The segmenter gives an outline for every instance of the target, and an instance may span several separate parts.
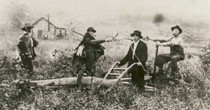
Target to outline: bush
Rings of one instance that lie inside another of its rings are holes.
[[[204,65],[209,65],[210,63],[210,45],[207,46],[202,49],[203,54],[201,56],[201,60]]]
[[[208,92],[209,84],[204,76],[208,76],[207,72],[203,71],[203,64],[209,64],[206,55],[210,55],[205,52],[201,57],[201,59],[196,57],[188,58],[178,64],[180,67],[180,72],[183,76],[184,83],[162,83],[156,82],[155,85],[158,89],[157,91],[152,93],[148,92],[141,93],[138,89],[133,86],[125,86],[117,85],[113,90],[106,94],[102,93],[108,88],[102,87],[98,90],[96,94],[91,95],[88,91],[84,91],[80,93],[76,92],[78,88],[74,87],[60,87],[57,89],[50,89],[41,87],[29,88],[33,91],[30,95],[28,92],[24,93],[20,93],[20,89],[15,85],[11,83],[17,79],[21,79],[25,80],[25,77],[28,73],[17,66],[15,61],[9,56],[5,57],[5,56],[0,57],[0,85],[1,83],[0,92],[0,109],[24,109],[22,110],[31,109],[39,109],[43,110],[48,109],[52,110],[65,109],[63,110],[72,109],[210,109],[210,93]],[[48,79],[65,77],[69,77],[73,76],[72,69],[72,60],[71,56],[74,48],[73,43],[64,43],[67,45],[62,45],[64,41],[60,42],[58,41],[48,41],[48,44],[43,43],[42,46],[37,48],[37,54],[38,56],[35,61],[36,65],[34,75],[31,79]],[[106,73],[109,68],[114,62],[119,60],[126,54],[127,50],[120,49],[119,45],[115,45],[117,46],[112,48],[111,43],[107,53],[105,53],[106,59],[102,56],[97,63],[97,75],[101,76],[100,74]],[[154,46],[149,44],[150,48],[149,53],[150,54],[148,63],[148,68],[151,74],[153,67],[153,57],[155,50],[152,50]],[[52,46],[56,47],[56,51],[52,60],[49,56],[50,52]],[[66,49],[69,45],[70,48]],[[6,47],[12,47],[11,45]],[[126,46],[122,47],[126,49]],[[7,51],[2,49],[1,51]],[[114,51],[117,54],[113,54]],[[52,44],[50,46],[49,42]]]

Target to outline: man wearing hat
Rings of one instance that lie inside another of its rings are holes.
[[[129,72],[131,75],[132,83],[139,88],[139,89],[144,90],[144,76],[146,68],[146,62],[148,58],[148,55],[147,44],[142,41],[142,37],[143,38],[140,31],[136,30],[131,34],[131,37],[133,37],[133,41],[134,41],[131,45],[128,52],[124,58],[119,62],[118,61],[118,66],[121,66],[127,63],[128,61],[128,67],[134,63],[138,63],[142,64],[142,66],[138,65],[134,65]]]
[[[157,56],[155,63],[155,65],[159,67],[158,75],[159,73],[159,75],[163,73],[163,65],[168,62],[171,61],[170,65],[171,67],[171,77],[173,78],[177,75],[175,75],[178,71],[178,69],[177,62],[183,60],[184,60],[185,56],[184,51],[183,40],[182,36],[179,35],[182,33],[182,29],[177,25],[171,28],[173,35],[173,37],[168,40],[164,41],[161,43],[157,43],[158,46],[169,46],[170,48],[170,54],[161,54]]]
[[[34,27],[27,23],[21,28],[24,32],[19,38],[17,46],[18,48],[19,55],[21,59],[22,63],[22,67],[29,71],[30,72],[34,71],[33,70],[33,66],[32,61],[36,56],[34,49],[34,46],[35,48],[38,44],[38,40],[37,42],[32,36],[31,38],[31,29]]]
[[[85,69],[84,73],[87,73],[88,76],[94,76],[95,74],[95,63],[100,56],[104,54],[104,47],[101,45],[100,44],[105,42],[109,42],[113,40],[113,38],[109,38],[105,40],[96,40],[95,37],[96,30],[92,27],[89,27],[87,30],[87,31],[79,45],[76,49],[76,54],[75,52],[73,60],[74,66],[74,70],[75,74],[78,74],[78,78],[77,80],[80,91],[82,89],[81,84],[82,86],[82,78],[83,72],[79,72],[79,70],[82,70],[81,65],[85,65]],[[81,54],[77,54],[79,50],[81,50],[82,53]],[[83,49],[80,49],[81,47],[82,45]]]

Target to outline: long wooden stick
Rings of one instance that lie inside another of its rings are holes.
[[[120,80],[126,73],[127,75],[127,73],[133,66],[138,64],[139,63],[134,63],[128,67],[115,81],[112,85],[105,93],[109,92]]]
[[[116,65],[117,63],[116,61],[109,70],[103,79],[106,79],[111,72]],[[101,86],[101,85],[102,84],[98,85],[98,88],[102,87]]]
[[[111,72],[116,65],[117,63],[116,61],[109,70],[104,78],[105,80],[107,77]]]
[[[154,69],[153,74],[156,75],[156,67],[155,63],[157,58],[159,47],[160,46],[156,46],[156,50],[154,62]]]
[[[73,30],[73,32],[81,36],[85,36],[84,35],[78,32]],[[111,37],[114,39],[120,34],[118,33],[117,33],[113,36]]]
[[[85,36],[84,35],[78,32],[73,30],[73,32],[81,36]]]
[[[21,29],[21,27],[20,27],[16,24],[12,22],[10,23],[12,24],[19,29]]]

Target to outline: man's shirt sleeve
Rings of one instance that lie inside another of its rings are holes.
[[[168,46],[177,45],[183,46],[183,40],[180,36],[179,38],[174,39],[176,38],[174,38],[167,42],[161,44],[164,46]]]

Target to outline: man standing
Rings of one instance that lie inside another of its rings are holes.
[[[24,26],[24,27],[21,28],[24,32],[19,38],[18,44],[17,44],[19,55],[21,59],[22,63],[22,67],[29,71],[31,73],[33,71],[33,67],[32,60],[35,59],[36,55],[34,49],[38,44],[38,40],[37,42],[34,38],[31,37],[31,29],[34,27],[29,24],[27,22]]]
[[[146,68],[146,62],[148,58],[148,52],[146,43],[143,42],[142,39],[143,38],[140,31],[136,30],[130,35],[133,37],[133,41],[134,41],[131,45],[127,54],[118,64],[118,66],[121,66],[127,63],[128,61],[128,67],[134,63],[141,63],[142,65],[143,66],[138,65],[134,65],[129,72],[131,75],[132,83],[139,88],[139,89],[144,90],[144,76]]]
[[[171,77],[174,78],[176,73],[178,72],[178,68],[177,63],[179,61],[184,60],[185,57],[183,44],[183,40],[182,36],[179,35],[182,33],[182,29],[177,25],[171,28],[171,29],[173,33],[173,37],[168,40],[164,41],[162,39],[162,43],[157,43],[157,46],[169,46],[170,48],[170,54],[161,54],[157,56],[155,63],[155,65],[159,67],[158,75],[159,73],[159,75],[163,73],[163,65],[168,62],[171,61],[171,65],[170,63],[171,69]]]
[[[106,42],[109,42],[113,40],[113,38],[109,38],[105,40],[97,40],[94,38],[96,31],[93,27],[89,27],[87,30],[87,32],[84,36],[82,41],[81,41],[79,45],[76,49],[76,51],[74,55],[73,61],[74,65],[74,73],[79,75],[77,80],[78,86],[81,91],[82,87],[82,78],[83,72],[79,72],[80,69],[81,71],[81,65],[85,64],[86,69],[85,74],[86,72],[88,76],[94,76],[95,74],[95,63],[100,56],[104,54],[104,47],[99,44]]]

